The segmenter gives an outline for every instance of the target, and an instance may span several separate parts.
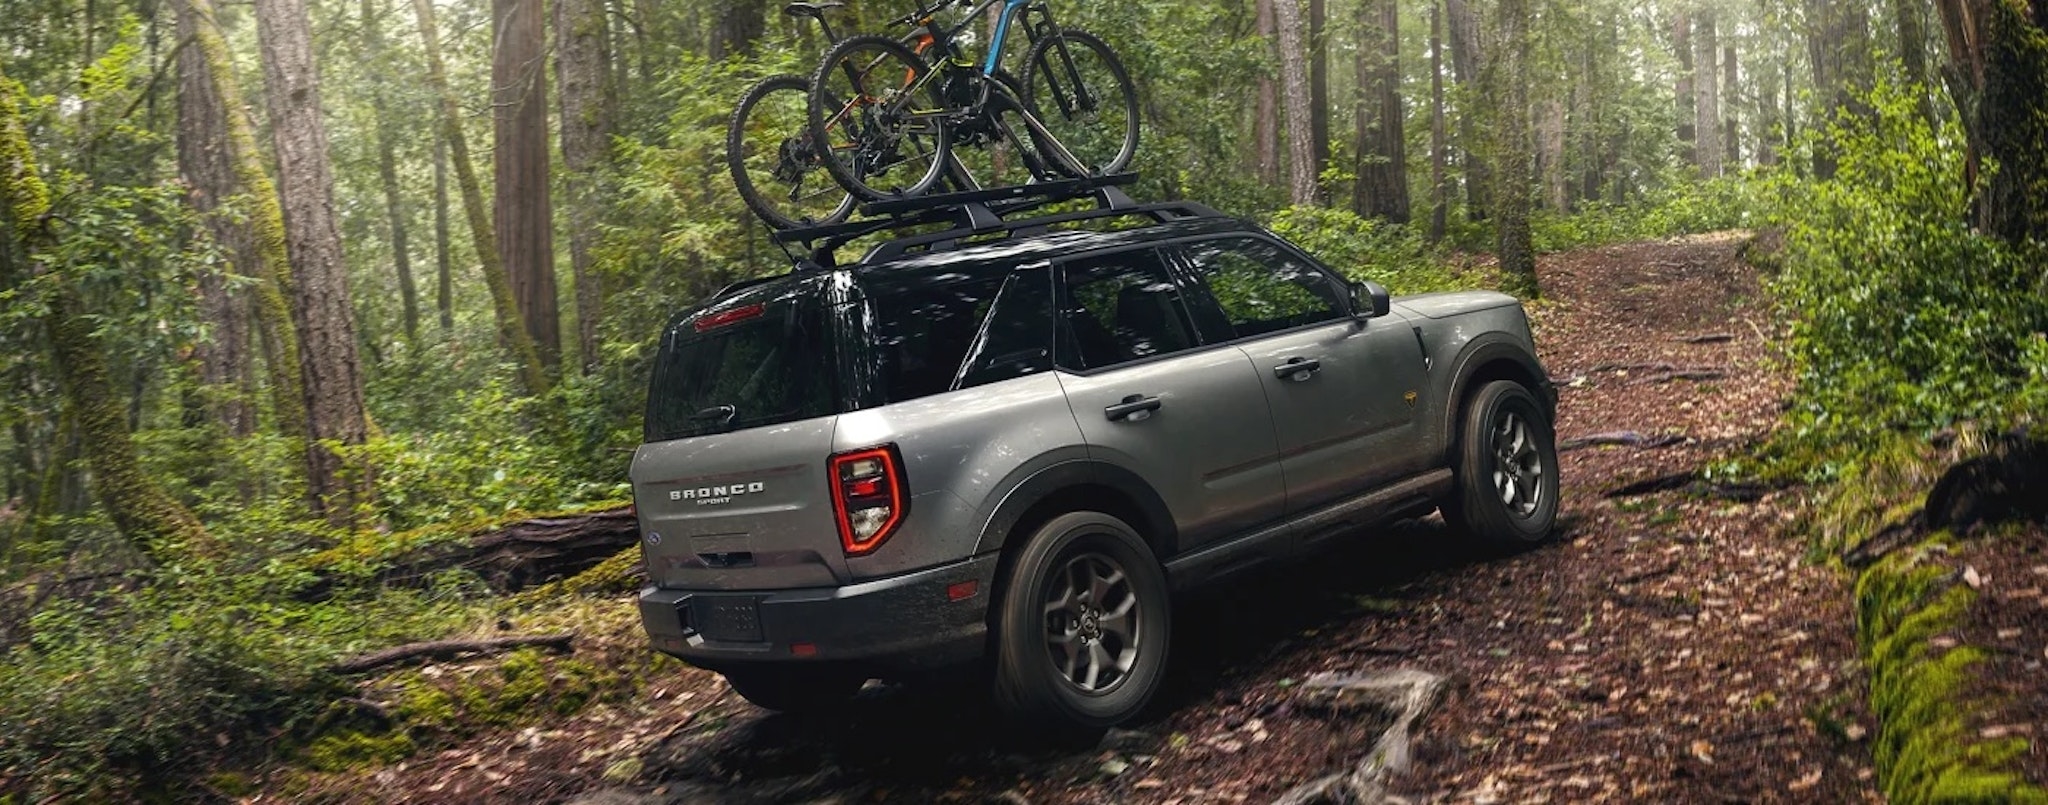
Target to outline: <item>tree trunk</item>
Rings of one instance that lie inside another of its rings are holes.
[[[1289,203],[1297,205],[1315,204],[1317,172],[1313,146],[1308,73],[1304,57],[1307,52],[1301,10],[1297,0],[1277,0],[1276,11],[1281,67],[1281,80],[1287,128]]]
[[[1559,212],[1567,211],[1569,206],[1567,174],[1564,167],[1566,114],[1563,100],[1553,97],[1544,100],[1537,105],[1536,157],[1537,173],[1544,193],[1542,202],[1546,208]]]
[[[598,334],[605,292],[592,256],[600,216],[596,177],[602,175],[609,161],[609,147],[616,105],[611,81],[607,21],[601,0],[556,0],[557,67],[560,100],[561,140],[570,227],[569,236],[576,312],[579,365],[586,374],[596,368],[600,358]]]
[[[714,61],[752,54],[756,43],[766,30],[766,3],[761,0],[717,0],[713,12],[716,16],[706,54]]]
[[[1811,123],[1823,130],[1838,113],[1866,117],[1871,110],[1860,98],[1873,87],[1875,67],[1869,44],[1868,18],[1864,4],[1843,0],[1807,0],[1807,38],[1810,63],[1814,73],[1815,118]],[[1838,159],[1833,143],[1824,136],[1817,138],[1814,149],[1814,170],[1816,177],[1825,180],[1833,177]]]
[[[310,499],[315,509],[337,525],[351,522],[356,505],[367,500],[370,484],[368,467],[345,467],[343,457],[329,446],[330,441],[346,447],[364,444],[367,434],[363,386],[346,266],[334,212],[331,164],[310,37],[310,26],[303,0],[257,0],[255,7],[265,75],[266,96],[279,171],[279,186],[292,273],[292,310],[302,348],[302,375],[309,427],[307,454]]]
[[[394,133],[392,129],[384,73],[373,69],[367,79],[371,85],[369,93],[378,158],[379,181],[382,186],[390,232],[390,243],[401,296],[404,332],[408,341],[417,340],[419,321],[418,290],[410,259],[405,210],[397,176]],[[365,53],[372,64],[386,63],[387,53],[382,33],[383,22],[374,0],[361,0],[360,11]]]
[[[1693,33],[1694,57],[1694,81],[1696,89],[1695,122],[1695,145],[1696,163],[1703,177],[1718,177],[1721,173],[1722,150],[1719,136],[1721,126],[1719,108],[1718,75],[1715,62],[1719,51],[1715,15],[1710,9],[1699,12]]]
[[[1410,219],[1399,67],[1398,7],[1394,0],[1370,0],[1357,6],[1358,38],[1355,63],[1357,89],[1355,145],[1356,172],[1352,210],[1362,216],[1378,217],[1396,223],[1406,223]]]
[[[205,221],[210,235],[229,257],[232,266],[251,273],[257,259],[245,230],[218,210],[235,192],[234,167],[227,151],[226,110],[209,77],[205,57],[200,48],[188,46],[177,53],[179,115],[176,142],[180,175],[188,189],[187,200]],[[202,384],[218,390],[205,400],[209,415],[229,437],[240,438],[254,434],[256,413],[248,395],[253,388],[253,360],[249,354],[251,322],[245,292],[230,287],[226,271],[207,271],[198,276],[198,310],[210,328],[210,337],[194,346]],[[188,6],[177,10],[176,30],[180,42],[196,37],[200,21]],[[233,394],[218,393],[231,387]]]
[[[1489,162],[1491,149],[1488,145],[1476,109],[1470,108],[1480,83],[1479,29],[1477,16],[1465,0],[1445,0],[1445,12],[1454,79],[1458,86],[1467,90],[1459,110],[1459,140],[1464,176],[1467,218],[1471,221],[1485,221],[1490,214],[1493,179]]]
[[[1970,146],[1966,156],[1967,177],[1974,187],[1984,158],[1995,160],[2000,168],[1980,187],[1973,201],[1975,219],[1979,227],[2012,244],[2048,242],[2048,157],[2048,3],[2033,3],[2030,16],[2018,0],[1941,0],[1937,4],[1950,54],[1947,82],[1962,117]]]
[[[1430,7],[1430,71],[1432,106],[1431,129],[1431,216],[1427,239],[1430,244],[1438,243],[1445,237],[1447,228],[1448,204],[1446,184],[1447,139],[1443,79],[1441,22],[1441,6],[1433,1]]]
[[[1892,9],[1898,33],[1898,53],[1906,81],[1915,86],[1916,109],[1930,127],[1939,127],[1939,122],[1930,92],[1932,88],[1927,61],[1928,34],[1926,28],[1926,5],[1920,0],[1892,0]]]
[[[494,216],[496,240],[524,325],[545,368],[551,371],[559,366],[560,348],[558,297],[553,251],[545,71],[546,56],[543,0],[493,0],[493,46]]]
[[[1677,121],[1676,131],[1681,159],[1687,163],[1697,165],[1698,159],[1695,146],[1696,102],[1694,93],[1695,77],[1691,39],[1691,22],[1686,12],[1681,10],[1675,15],[1672,26],[1672,47],[1678,61],[1678,71],[1675,82]]]
[[[1277,97],[1277,83],[1271,74],[1261,72],[1257,82],[1253,134],[1254,174],[1260,182],[1270,186],[1280,184],[1279,121]],[[1269,52],[1277,54],[1277,26],[1275,14],[1275,0],[1256,0],[1256,22],[1259,35],[1268,45]]]
[[[549,389],[549,380],[531,336],[522,321],[520,310],[506,275],[462,128],[459,103],[448,83],[430,0],[412,0],[427,56],[429,84],[440,98],[440,137],[449,150],[449,158],[454,168],[465,214],[484,279],[492,297],[499,338],[515,362],[522,384],[530,394],[543,394]]]
[[[1495,126],[1497,251],[1500,268],[1505,277],[1504,290],[1531,300],[1540,296],[1529,217],[1530,203],[1530,149],[1527,63],[1530,47],[1528,30],[1527,0],[1500,0],[1495,27],[1501,40],[1487,71]]]
[[[1319,205],[1328,201],[1328,192],[1321,186],[1320,175],[1331,163],[1328,27],[1326,17],[1326,0],[1307,0],[1308,4],[1309,93],[1310,132],[1314,170],[1317,180],[1316,200]]]
[[[1722,143],[1724,150],[1724,170],[1739,170],[1741,166],[1740,132],[1738,117],[1738,73],[1736,47],[1731,44],[1724,47],[1722,53],[1723,78],[1721,87],[1723,123]]]
[[[1756,140],[1756,164],[1767,167],[1776,165],[1778,161],[1778,151],[1776,145],[1778,141],[1780,121],[1777,92],[1778,83],[1776,75],[1759,74],[1752,70],[1752,83],[1758,93],[1756,109],[1757,113],[1753,126],[1753,135]]]
[[[437,282],[436,287],[436,303],[439,325],[444,334],[452,330],[453,321],[451,236],[448,211],[449,203],[447,188],[447,141],[440,133],[441,126],[435,124],[433,138],[434,207],[433,212]]]
[[[257,145],[254,126],[233,73],[232,59],[210,0],[182,0],[181,7],[195,18],[194,45],[204,57],[206,78],[227,112],[224,124],[228,157],[232,164],[236,189],[247,198],[247,217],[242,225],[254,258],[244,267],[254,278],[255,309],[279,433],[310,445],[310,428],[303,389],[300,344],[287,295],[292,283],[292,268],[287,249],[284,216],[276,190]]]
[[[20,112],[25,90],[0,72],[0,209],[11,250],[26,257],[30,275],[44,279],[50,305],[44,319],[66,403],[77,419],[83,451],[91,467],[94,492],[121,533],[155,561],[162,562],[171,549],[200,544],[207,536],[198,519],[143,471],[94,330],[96,326],[68,278],[37,265],[35,254],[56,246],[49,218],[50,194],[39,173]]]

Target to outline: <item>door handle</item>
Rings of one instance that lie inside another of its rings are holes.
[[[1320,370],[1320,363],[1318,359],[1295,357],[1273,369],[1274,374],[1277,378],[1304,381],[1309,379],[1310,375]]]
[[[1111,405],[1104,408],[1105,417],[1111,421],[1141,422],[1150,417],[1153,412],[1159,410],[1162,405],[1161,398],[1154,396],[1134,395],[1125,396],[1120,403]]]

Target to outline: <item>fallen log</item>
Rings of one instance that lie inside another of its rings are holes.
[[[1645,384],[1654,384],[1668,382],[1674,380],[1684,380],[1701,381],[1721,379],[1726,375],[1723,371],[1711,369],[1690,369],[1664,372],[1646,377],[1638,382]]]
[[[462,537],[435,540],[373,559],[377,568],[368,581],[400,587],[424,586],[437,573],[453,569],[470,569],[497,592],[518,592],[528,587],[576,575],[636,545],[639,537],[635,509],[629,505],[606,509],[541,516],[488,526]],[[343,573],[316,565],[317,581],[297,594],[301,600],[320,600],[330,595],[335,585],[349,583]],[[341,559],[360,555],[348,549],[336,552]]]
[[[423,659],[447,660],[469,654],[494,654],[529,646],[543,646],[557,653],[566,653],[572,650],[570,634],[559,635],[513,636],[473,640],[447,640],[422,642],[393,647],[343,660],[330,667],[333,672],[341,674],[356,674],[404,662]]]
[[[1562,452],[1594,446],[1626,446],[1646,449],[1663,447],[1683,442],[1683,437],[1670,434],[1649,436],[1633,431],[1615,431],[1598,433],[1565,439],[1557,444],[1557,451]]]
[[[1696,344],[1725,343],[1733,340],[1735,336],[1731,333],[1723,332],[1719,333],[1711,333],[1673,339],[1681,343]]]

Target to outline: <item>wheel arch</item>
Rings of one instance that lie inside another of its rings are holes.
[[[1496,333],[1474,339],[1455,360],[1451,384],[1445,398],[1447,402],[1439,423],[1443,460],[1447,466],[1455,465],[1463,417],[1470,398],[1477,390],[1496,380],[1508,380],[1527,388],[1554,421],[1555,400],[1547,374],[1523,345],[1504,335]]]

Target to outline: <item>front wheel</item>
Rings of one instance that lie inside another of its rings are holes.
[[[1548,413],[1527,388],[1511,381],[1493,381],[1478,389],[1466,405],[1460,433],[1454,497],[1441,508],[1449,525],[1487,543],[1509,546],[1524,546],[1543,542],[1552,535],[1558,508],[1558,467],[1553,428]]]
[[[1013,565],[1000,602],[997,623],[995,701],[1007,714],[1031,722],[1052,722],[1091,728],[1105,728],[1133,717],[1148,703],[1161,683],[1169,646],[1171,613],[1164,572],[1146,544],[1120,519],[1094,511],[1060,515],[1039,528],[1024,544]]]
[[[1086,174],[1098,176],[1120,172],[1130,165],[1138,145],[1140,110],[1134,85],[1126,69],[1108,45],[1091,33],[1064,27],[1038,40],[1028,53],[1020,79],[1024,86],[1024,103],[1066,149],[1077,158]],[[1069,170],[1058,160],[1053,162],[1054,169]]]
[[[809,128],[825,169],[848,191],[866,201],[921,194],[939,180],[947,163],[949,146],[948,111],[934,81],[927,80],[932,69],[910,49],[893,39],[869,35],[845,39],[829,50],[812,81],[808,106]]]

